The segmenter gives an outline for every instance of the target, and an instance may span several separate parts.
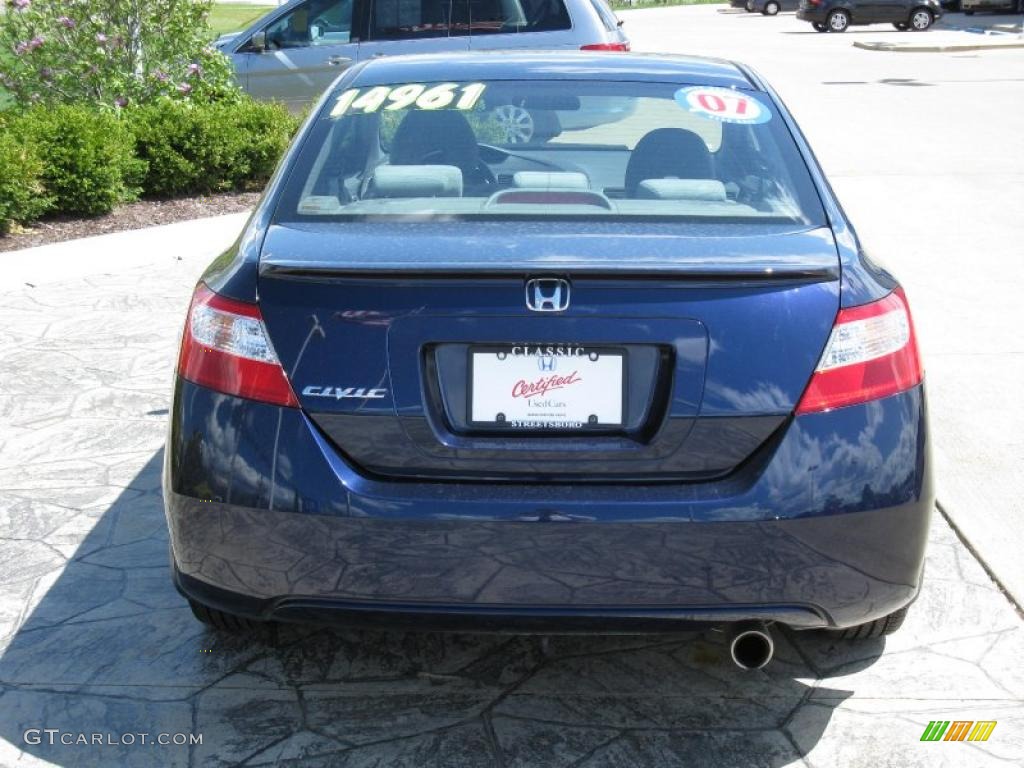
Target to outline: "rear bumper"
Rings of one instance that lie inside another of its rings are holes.
[[[365,601],[318,596],[283,596],[261,599],[242,593],[221,589],[199,579],[183,575],[175,564],[173,568],[175,586],[183,596],[222,611],[258,620],[439,631],[564,634],[645,634],[715,626],[748,620],[782,623],[800,629],[830,627],[828,620],[812,606],[792,605],[715,605],[634,607],[582,606],[539,606],[508,604],[473,604],[385,601]]]
[[[165,500],[179,588],[193,599],[223,610],[262,619],[338,621],[514,631],[645,631],[758,618],[801,628],[850,626],[880,617],[912,601],[918,592],[933,497],[929,471],[923,390],[919,388],[874,403],[793,419],[762,465],[746,465],[725,481],[696,484],[600,486],[379,482],[358,475],[326,444],[300,412],[261,405],[181,384],[176,394],[165,477]]]

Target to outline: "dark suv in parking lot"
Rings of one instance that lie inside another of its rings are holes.
[[[879,23],[891,23],[897,30],[926,31],[944,13],[937,0],[801,0],[797,14],[797,18],[811,23],[817,32],[845,32],[849,26]]]

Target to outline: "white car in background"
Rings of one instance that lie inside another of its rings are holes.
[[[244,31],[220,37],[215,45],[232,60],[239,85],[256,99],[281,101],[294,111],[302,111],[324,91],[342,71],[360,61],[390,55],[518,49],[629,51],[629,42],[606,0],[293,0],[250,24]],[[601,104],[588,105],[585,98],[571,116],[518,103],[497,106],[491,113],[505,131],[508,143],[544,142],[564,130],[576,130],[608,121],[609,113]]]

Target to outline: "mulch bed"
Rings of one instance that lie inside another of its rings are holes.
[[[241,212],[252,209],[260,197],[260,193],[226,193],[202,197],[167,200],[149,200],[123,205],[108,215],[92,218],[57,217],[42,221],[5,236],[0,236],[0,252],[15,250],[90,236],[137,229],[205,217]]]

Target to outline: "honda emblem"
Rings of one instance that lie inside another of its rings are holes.
[[[529,279],[526,284],[526,304],[529,309],[540,312],[559,312],[564,311],[568,308],[570,299],[570,285],[567,280],[556,278]]]

